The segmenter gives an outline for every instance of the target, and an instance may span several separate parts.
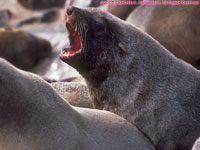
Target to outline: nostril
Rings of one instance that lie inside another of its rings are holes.
[[[74,8],[72,5],[71,7],[67,8],[67,14],[68,16],[72,15]]]

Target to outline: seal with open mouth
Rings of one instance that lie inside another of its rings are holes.
[[[71,46],[70,48],[66,48],[61,50],[60,56],[62,60],[77,69],[84,77],[89,75],[88,72],[96,69],[98,65],[104,73],[103,77],[101,72],[100,79],[101,80],[107,76],[107,70],[110,66],[109,67],[110,62],[109,61],[113,59],[113,55],[112,48],[116,47],[115,55],[123,56],[126,52],[125,48],[121,42],[121,41],[113,37],[115,33],[111,32],[115,25],[108,25],[108,22],[99,18],[96,18],[96,16],[92,16],[91,13],[94,12],[100,17],[104,17],[105,12],[99,12],[98,9],[93,8],[87,9],[80,9],[75,7],[71,7],[71,9],[68,9],[65,17],[66,23],[66,27],[69,33],[70,44]],[[89,29],[88,27],[88,23],[92,23]],[[104,51],[102,50],[104,47],[109,50]],[[110,59],[106,59],[109,57],[110,55]],[[98,63],[102,61],[104,63]]]
[[[194,142],[199,137],[200,129],[200,73],[190,65],[178,59],[152,38],[135,27],[105,12],[95,9],[81,9],[73,7],[67,10],[66,17],[66,26],[70,33],[71,48],[61,51],[61,59],[65,62],[77,69],[86,80],[91,98],[96,108],[108,110],[118,114],[137,126],[139,129],[149,137],[159,150],[187,150],[191,149]]]

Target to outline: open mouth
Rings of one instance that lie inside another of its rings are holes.
[[[61,57],[65,57],[68,58],[76,54],[81,52],[82,45],[81,42],[81,37],[78,32],[77,29],[78,28],[71,25],[71,24],[67,22],[66,25],[66,27],[69,33],[70,45],[71,45],[70,48],[68,48],[62,49],[60,53]]]

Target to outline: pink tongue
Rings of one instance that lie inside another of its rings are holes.
[[[62,55],[68,58],[73,54],[80,50],[81,48],[81,40],[79,35],[78,32],[75,32],[74,35],[74,43],[73,47],[66,51],[65,50],[61,50],[61,55]]]
[[[81,40],[79,35],[78,32],[75,32],[74,35],[74,44],[71,50],[74,52],[78,51],[81,47]]]

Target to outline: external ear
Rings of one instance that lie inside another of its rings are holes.
[[[127,52],[124,46],[120,43],[118,43],[119,48],[123,51],[122,52],[126,53]]]

